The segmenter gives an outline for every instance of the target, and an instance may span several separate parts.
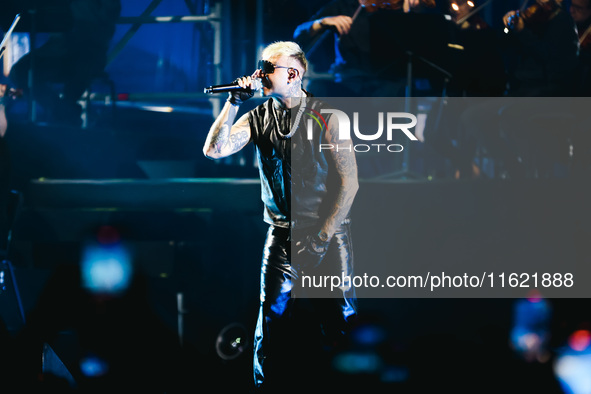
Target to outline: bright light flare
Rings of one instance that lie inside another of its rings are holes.
[[[568,339],[568,343],[571,349],[578,351],[583,351],[587,349],[591,343],[591,332],[587,330],[578,330],[572,333]]]

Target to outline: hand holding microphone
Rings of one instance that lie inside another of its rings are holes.
[[[244,76],[235,80],[234,83],[237,83],[240,89],[236,89],[229,92],[228,100],[231,104],[236,105],[241,105],[245,101],[254,96],[255,91],[259,90],[261,86],[260,79],[257,79],[250,76]]]
[[[262,86],[261,80],[258,76],[258,70],[251,76],[244,76],[236,79],[230,84],[209,86],[204,89],[204,93],[209,93],[211,94],[216,93],[229,92],[228,101],[234,105],[239,105],[254,95],[254,92],[258,91]]]

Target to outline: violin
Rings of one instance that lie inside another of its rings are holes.
[[[526,9],[524,11],[521,16],[529,27],[544,24],[548,21],[554,17],[559,10],[559,6],[557,2],[553,0],[541,4],[537,3],[532,5]]]
[[[591,25],[585,29],[584,32],[579,35],[579,45],[581,49],[586,49],[591,48]]]
[[[507,27],[510,31],[515,28],[518,18],[522,19],[525,25],[526,26],[531,29],[543,25],[553,18],[560,10],[560,6],[556,0],[550,0],[546,1],[538,2],[526,8],[525,9],[526,2],[525,0],[520,9],[515,14],[508,18]]]

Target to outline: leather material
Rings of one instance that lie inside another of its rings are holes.
[[[299,106],[289,110],[280,108],[270,99],[249,112],[249,121],[251,126],[252,138],[256,148],[258,165],[262,186],[262,199],[265,207],[264,219],[267,223],[280,227],[302,228],[316,225],[328,212],[331,199],[327,197],[327,190],[333,190],[332,185],[338,185],[338,179],[334,178],[334,171],[329,171],[329,164],[325,152],[321,152],[319,148],[326,131],[313,121],[313,139],[308,141],[306,116],[301,116],[300,126],[292,125],[292,119],[299,110]],[[322,105],[320,101],[308,99],[304,112],[313,110],[319,113]],[[298,127],[291,138],[286,138],[292,127]],[[328,124],[328,115],[325,119]]]
[[[254,341],[254,374],[255,386],[260,387],[265,380],[269,361],[273,362],[273,349],[282,348],[277,343],[277,337],[282,341],[288,340],[282,330],[297,299],[305,297],[305,294],[297,294],[294,286],[301,277],[303,268],[306,275],[313,275],[317,272],[330,272],[334,275],[353,275],[353,256],[350,235],[350,225],[347,220],[338,229],[332,238],[325,258],[318,268],[296,267],[291,264],[291,243],[306,235],[308,231],[291,231],[287,228],[270,226],[264,248],[261,271],[260,296],[260,306]],[[311,303],[322,318],[322,332],[328,344],[335,344],[342,340],[347,331],[347,327],[356,314],[356,301],[354,288],[343,289],[338,298],[310,299]]]

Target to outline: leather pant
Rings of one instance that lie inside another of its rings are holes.
[[[296,289],[301,290],[295,284],[300,279],[302,272],[291,264],[291,241],[303,238],[304,234],[299,235],[297,230],[290,233],[290,229],[270,226],[267,235],[262,260],[260,290],[260,308],[255,332],[254,347],[254,379],[256,387],[260,387],[267,378],[266,374],[269,368],[269,361],[277,360],[276,352],[286,347],[276,342],[290,340],[283,331],[294,303],[302,294],[296,294]],[[328,343],[337,344],[345,335],[349,324],[356,314],[356,301],[354,287],[339,290],[339,297],[310,299],[311,304],[322,319],[322,334]],[[353,275],[353,256],[350,235],[350,225],[348,219],[337,230],[331,240],[329,248],[319,267],[305,270],[305,275],[314,275],[316,270],[321,269],[322,273],[329,272],[333,275]],[[313,232],[307,230],[306,234]]]

